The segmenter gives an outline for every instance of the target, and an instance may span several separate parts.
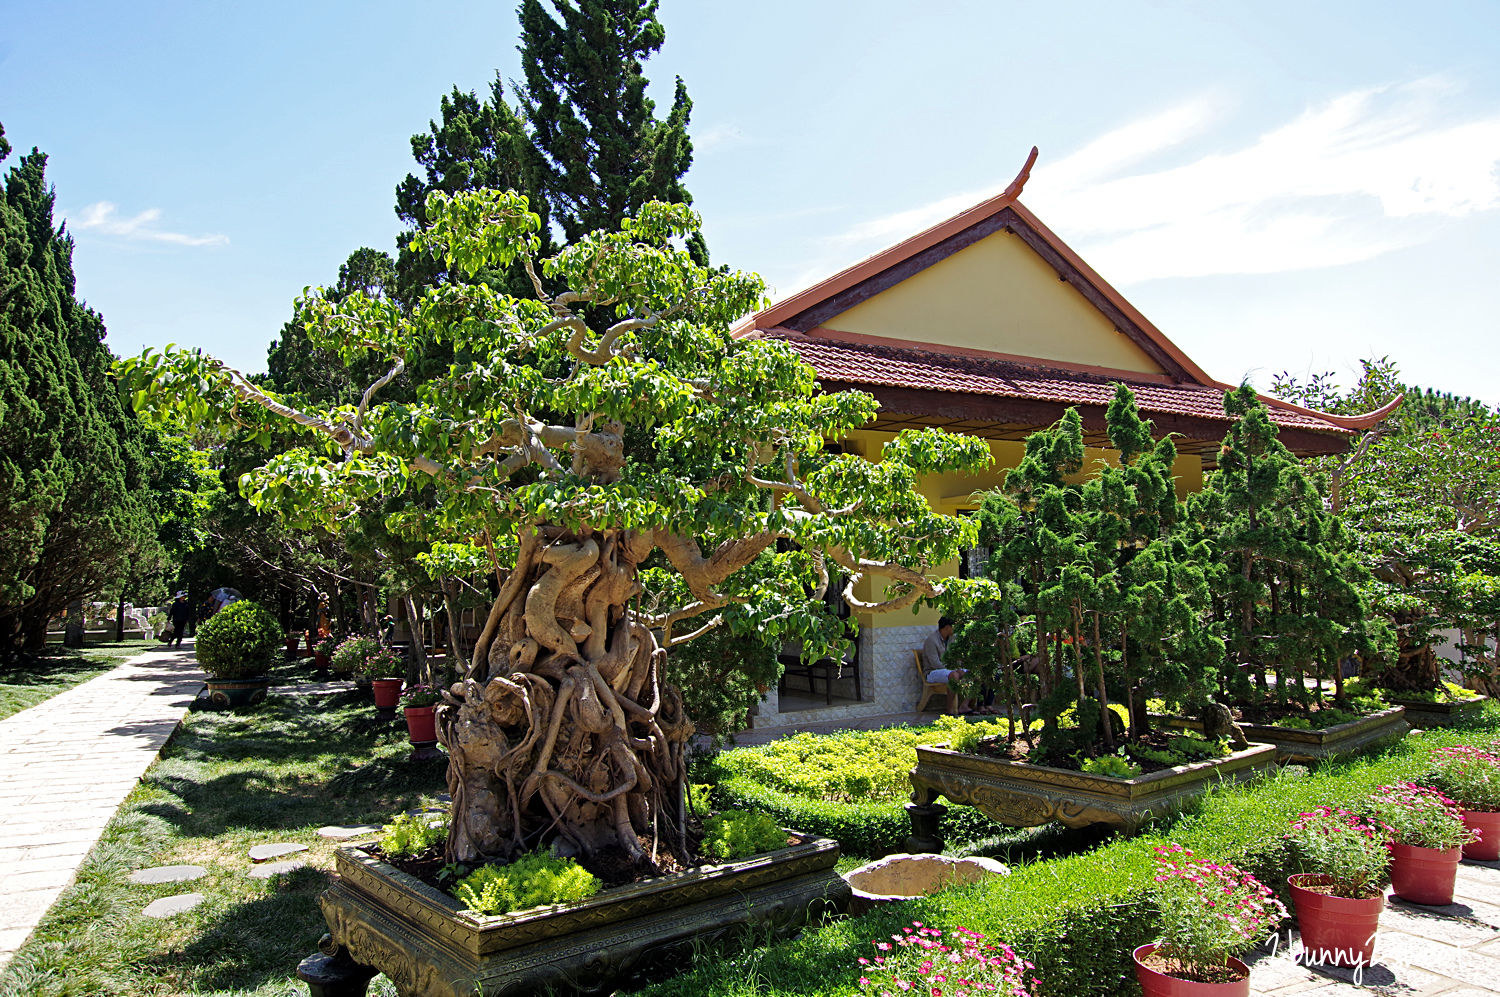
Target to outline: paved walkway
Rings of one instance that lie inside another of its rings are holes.
[[[1411,997],[1490,997],[1500,992],[1500,863],[1464,862],[1459,869],[1454,904],[1444,907],[1423,907],[1390,900],[1381,916],[1372,965],[1362,968],[1357,977],[1353,969],[1301,967],[1288,953],[1291,948],[1283,932],[1279,953],[1250,958],[1252,992],[1263,997],[1358,997],[1373,993]]]
[[[0,898],[0,966],[4,965],[30,934],[41,917],[72,880],[79,864],[100,836],[102,830],[176,728],[203,681],[190,646],[180,651],[149,650],[110,671],[0,722]]]

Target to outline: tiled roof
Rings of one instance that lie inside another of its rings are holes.
[[[1113,395],[1113,384],[1120,380],[1132,388],[1142,412],[1168,414],[1230,423],[1223,410],[1223,388],[1190,383],[1170,384],[1131,380],[1127,374],[1116,377],[1005,360],[916,349],[834,341],[779,331],[761,334],[786,341],[826,381],[1052,402],[1068,405],[1107,406]],[[1266,399],[1272,420],[1281,427],[1305,429],[1347,436],[1354,431],[1318,416]]]

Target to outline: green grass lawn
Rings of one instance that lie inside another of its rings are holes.
[[[297,963],[312,952],[325,928],[316,897],[327,887],[335,843],[316,835],[321,825],[379,823],[398,812],[432,802],[444,788],[444,762],[409,763],[405,727],[374,723],[370,694],[351,691],[328,696],[299,695],[282,686],[252,713],[194,713],[122,806],[77,876],[0,978],[2,997],[79,997],[104,994],[135,997],[193,994],[281,997],[306,991],[294,976]],[[267,880],[250,879],[247,850],[256,843],[285,841],[309,845],[307,868]],[[126,878],[136,868],[169,864],[198,864],[209,873],[195,882],[157,886],[133,886]],[[192,911],[161,922],[141,917],[139,911],[155,898],[188,892],[204,893],[208,900]],[[395,994],[383,977],[371,989],[372,994]]]
[[[0,670],[0,721],[114,668],[128,658],[160,645],[157,641],[127,640],[122,642],[87,643],[82,649],[67,649],[54,645],[42,654],[23,661],[15,667]]]

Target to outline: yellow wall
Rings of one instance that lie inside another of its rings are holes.
[[[978,508],[980,500],[976,493],[1000,487],[1007,470],[1018,465],[1024,454],[1024,444],[1019,441],[992,441],[988,442],[994,462],[990,469],[977,474],[947,473],[926,476],[918,485],[931,508],[940,513],[953,514]],[[920,608],[915,614],[909,611],[877,614],[860,614],[860,627],[882,627],[922,625],[935,626],[939,615],[934,608]],[[1180,454],[1173,466],[1178,497],[1201,489],[1203,482],[1202,459],[1197,455]],[[847,449],[871,460],[878,460],[884,443],[893,438],[893,433],[870,430],[856,430],[843,441]],[[1072,481],[1079,482],[1092,475],[1100,462],[1117,462],[1117,455],[1112,449],[1086,448],[1084,469]],[[867,580],[856,588],[856,596],[865,601],[874,601],[879,595],[871,581]],[[937,567],[931,574],[936,577],[951,577],[957,573],[958,563],[956,559]]]
[[[1014,234],[1001,232],[985,238],[823,323],[824,327],[839,331],[1160,374],[1163,369],[1113,324]]]

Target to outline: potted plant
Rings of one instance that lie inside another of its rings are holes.
[[[337,677],[354,677],[363,680],[362,670],[365,659],[370,655],[380,650],[381,644],[376,638],[363,635],[354,635],[347,638],[333,649],[329,659],[330,668]]]
[[[1137,979],[1147,997],[1248,997],[1249,969],[1235,956],[1255,945],[1288,914],[1285,908],[1265,885],[1237,867],[1192,861],[1192,852],[1179,844],[1157,846],[1156,902],[1161,912],[1162,938],[1133,950]]]
[[[407,688],[401,698],[410,741],[415,747],[411,760],[424,760],[439,757],[442,753],[436,749],[437,737],[435,715],[436,704],[441,701],[441,695],[435,687],[424,682]]]
[[[1477,835],[1465,826],[1461,810],[1455,802],[1435,790],[1405,781],[1394,786],[1381,786],[1361,809],[1374,822],[1389,829],[1392,858],[1391,875],[1393,893],[1414,904],[1441,906],[1452,902],[1457,868],[1462,856],[1462,846],[1477,839]]]
[[[371,681],[377,711],[381,719],[394,719],[403,683],[402,675],[404,668],[402,661],[393,649],[380,647],[365,656],[360,667],[362,674]]]
[[[1305,963],[1353,967],[1370,963],[1391,859],[1384,829],[1343,808],[1322,807],[1300,815],[1287,836],[1297,862],[1309,871],[1290,876],[1288,880],[1298,920]]]
[[[285,637],[285,654],[288,659],[295,659],[302,640],[304,635],[304,631],[288,631]]]
[[[207,683],[211,701],[218,707],[231,707],[253,705],[262,701],[269,683],[268,673],[284,638],[274,616],[258,604],[245,599],[229,605],[198,627],[196,649],[197,659],[209,677]]]
[[[1471,746],[1457,746],[1437,752],[1436,770],[1426,781],[1457,802],[1461,810],[1464,824],[1478,836],[1462,848],[1463,857],[1480,861],[1494,861],[1500,858],[1500,756]]]
[[[329,669],[331,662],[331,656],[335,648],[335,642],[330,636],[319,641],[314,650],[315,667],[321,670]]]

